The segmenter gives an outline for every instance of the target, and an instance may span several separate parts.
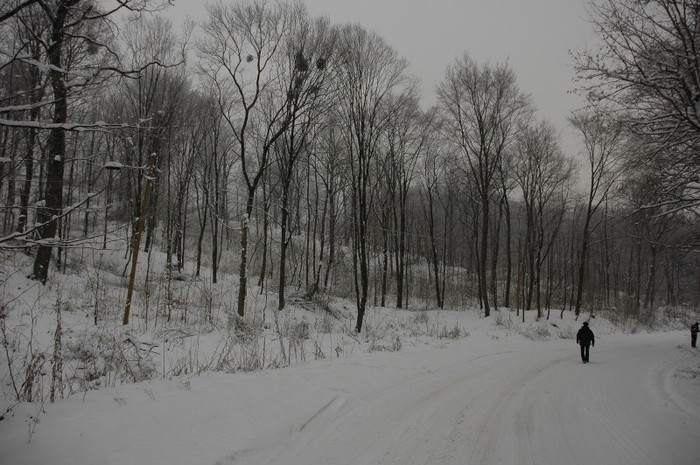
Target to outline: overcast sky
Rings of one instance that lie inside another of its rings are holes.
[[[327,16],[335,23],[355,22],[380,33],[410,64],[409,70],[423,81],[422,91],[425,107],[435,103],[435,87],[444,77],[446,69],[459,56],[466,52],[480,63],[488,62],[494,64],[507,61],[516,72],[521,89],[531,96],[541,115],[561,130],[563,147],[568,154],[573,155],[580,150],[580,144],[565,120],[571,111],[582,104],[580,97],[567,93],[574,88],[572,65],[569,51],[583,49],[594,41],[590,26],[586,19],[585,0],[303,0],[311,14]],[[176,0],[169,14],[177,24],[186,15],[198,21],[204,17],[204,5],[197,0]]]

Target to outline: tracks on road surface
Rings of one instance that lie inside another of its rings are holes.
[[[590,364],[580,364],[577,348],[572,341],[512,344],[503,344],[508,350],[474,355],[455,349],[441,351],[438,363],[422,359],[431,355],[401,352],[389,360],[397,366],[426,366],[425,370],[407,370],[406,377],[390,378],[391,382],[378,382],[368,389],[336,396],[287,437],[272,447],[237,455],[230,463],[273,464],[395,465],[402,464],[519,465],[604,464],[657,465],[661,463],[680,465],[697,463],[697,441],[700,428],[700,398],[692,396],[692,390],[677,389],[678,382],[693,382],[677,378],[677,370],[693,354],[684,353],[663,337],[628,337],[611,338],[592,352]],[[363,376],[362,367],[354,367],[358,376]]]

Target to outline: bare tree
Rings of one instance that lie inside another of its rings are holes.
[[[423,215],[428,238],[428,246],[427,259],[432,269],[437,307],[443,309],[445,304],[445,278],[446,256],[448,244],[447,236],[449,230],[448,226],[454,206],[450,200],[445,186],[447,165],[445,161],[446,155],[444,151],[446,145],[441,143],[438,130],[435,124],[428,140],[424,156],[420,159],[419,174],[421,185],[420,193]],[[440,226],[442,226],[442,236],[438,235]],[[437,250],[441,243],[441,251]]]
[[[7,233],[12,226],[12,222],[16,221],[15,229],[19,234],[23,234],[30,218],[29,206],[32,189],[37,190],[34,179],[39,149],[45,137],[39,129],[30,123],[29,127],[15,129],[8,125],[2,127],[0,157],[8,161],[0,165],[0,193],[7,179],[5,202],[9,206],[13,205],[17,187],[19,187],[19,207],[17,212],[12,208],[6,209],[3,221],[3,232]],[[0,66],[0,116],[15,121],[37,122],[45,105],[42,101],[48,90],[48,73],[18,59],[11,60]],[[5,52],[13,50],[17,53],[23,53],[34,62],[41,62],[46,51],[41,41],[49,24],[44,14],[35,6],[23,9],[22,13],[6,20],[0,27],[0,40],[10,49]]]
[[[340,134],[341,130],[337,121],[329,116],[317,135],[317,144],[313,156],[312,164],[321,181],[324,197],[324,207],[322,213],[322,222],[327,232],[327,254],[325,250],[325,239],[322,235],[321,253],[324,257],[321,264],[324,269],[324,274],[321,287],[327,291],[330,284],[331,273],[335,265],[337,248],[337,232],[342,225],[341,221],[345,218],[343,209],[345,205],[344,194],[347,190],[347,178],[344,174],[347,163]],[[321,266],[317,271],[317,281],[321,281]]]
[[[281,183],[280,228],[281,232],[278,301],[278,310],[284,309],[285,303],[286,263],[288,246],[292,236],[289,222],[290,216],[290,190],[293,178],[297,175],[299,158],[309,150],[309,140],[326,111],[333,95],[333,87],[332,72],[327,65],[332,58],[335,39],[335,33],[326,19],[310,20],[303,10],[298,12],[291,26],[291,35],[286,45],[286,73],[280,77],[279,84],[282,92],[286,93],[288,101],[285,111],[285,120],[289,121],[287,129],[276,145],[276,157]]]
[[[525,211],[525,256],[527,287],[524,309],[530,310],[534,293],[539,319],[542,315],[541,294],[541,277],[543,264],[549,255],[560,228],[565,210],[568,190],[573,171],[573,161],[565,157],[559,148],[557,135],[553,127],[545,122],[524,128],[518,136],[517,153],[513,171],[522,195]]]
[[[352,226],[354,251],[355,291],[358,314],[355,330],[361,332],[368,297],[369,283],[368,226],[373,200],[373,184],[376,180],[376,161],[380,137],[394,113],[404,102],[403,96],[413,85],[405,73],[407,63],[380,36],[357,25],[346,25],[341,28],[339,39],[339,49],[337,54],[339,87],[337,108],[340,120],[346,129],[345,138],[349,161],[352,195]]]
[[[386,155],[383,161],[384,169],[384,180],[390,192],[390,201],[385,205],[391,213],[392,224],[389,230],[393,231],[396,278],[396,308],[404,308],[406,269],[407,239],[407,219],[409,200],[409,193],[413,184],[415,171],[419,158],[423,153],[430,133],[435,112],[427,113],[420,112],[417,97],[409,97],[389,122],[386,133]]]
[[[480,296],[483,303],[485,317],[490,315],[487,280],[487,259],[489,235],[490,202],[497,187],[495,180],[504,152],[513,139],[518,122],[530,114],[529,100],[518,88],[514,72],[508,65],[480,66],[468,56],[464,54],[448,69],[445,79],[438,87],[438,96],[446,115],[445,134],[461,152],[465,173],[473,178],[481,214],[478,259],[480,282]]]
[[[700,160],[697,155],[700,144],[700,12],[696,1],[660,0],[595,0],[590,3],[590,18],[602,46],[593,51],[584,51],[574,55],[575,67],[581,83],[581,89],[592,100],[601,101],[611,107],[636,135],[644,138],[643,149],[634,152],[635,162],[629,166],[635,171],[645,170],[645,176],[653,173],[664,187],[656,191],[660,194],[670,194],[667,198],[648,199],[653,205],[663,201],[680,209],[698,205],[700,194],[695,181],[700,171]]]
[[[45,188],[37,213],[38,247],[33,269],[33,277],[42,282],[46,282],[53,247],[57,242],[58,225],[63,213],[64,169],[66,165],[66,131],[102,127],[100,123],[70,122],[70,103],[75,100],[81,91],[115,73],[129,72],[114,62],[114,52],[111,48],[111,17],[120,10],[144,11],[150,8],[158,8],[166,3],[159,0],[123,0],[98,3],[88,0],[40,1],[33,1],[4,3],[0,13],[0,24],[29,11],[41,14],[44,19],[39,22],[48,26],[34,31],[43,48],[38,61],[24,44],[17,44],[11,49],[2,49],[2,67],[20,61],[36,68],[38,73],[46,73],[50,87],[50,100],[36,104],[48,108],[49,121],[12,121],[0,118],[0,125],[15,127],[35,127],[47,131]]]
[[[196,198],[199,228],[197,243],[196,275],[200,276],[204,239],[209,225],[209,232],[211,236],[211,275],[213,284],[218,282],[218,272],[220,253],[220,232],[224,215],[225,202],[223,198],[230,172],[236,159],[230,155],[234,142],[230,130],[219,108],[216,97],[206,93],[200,97],[200,104],[195,116],[199,119],[201,126],[200,130],[202,139],[201,148],[198,153],[198,161],[195,165],[194,191]]]
[[[289,37],[291,22],[301,7],[259,0],[226,5],[222,4],[210,5],[208,9],[208,18],[203,26],[204,36],[199,45],[200,70],[216,91],[218,106],[236,140],[241,174],[247,191],[245,205],[241,220],[240,240],[241,244],[237,314],[244,316],[247,291],[247,274],[249,229],[248,223],[253,212],[256,193],[270,162],[270,153],[274,145],[287,129],[290,123],[290,114],[288,110],[291,95],[283,91],[279,85],[279,79],[288,63],[283,57]]]
[[[583,141],[587,158],[588,178],[588,192],[585,200],[586,210],[582,232],[580,252],[578,267],[578,284],[575,302],[575,311],[577,318],[580,313],[585,279],[586,263],[591,234],[597,226],[591,223],[599,208],[603,204],[610,194],[613,186],[621,174],[622,158],[620,152],[624,139],[623,126],[611,117],[609,112],[602,108],[597,108],[593,110],[577,112],[570,119],[571,124],[580,134]]]
[[[158,16],[127,22],[120,37],[122,45],[121,60],[136,72],[123,76],[116,87],[114,99],[124,106],[121,121],[131,123],[122,135],[132,141],[131,148],[124,153],[124,162],[129,166],[145,166],[151,153],[157,153],[158,171],[169,166],[171,154],[167,150],[172,134],[172,128],[181,111],[183,101],[189,92],[189,87],[185,73],[184,60],[184,51],[191,27],[186,25],[183,37],[177,37],[170,21]],[[139,215],[139,204],[133,199],[140,199],[146,181],[139,170],[132,170],[126,174],[131,192],[133,219]],[[148,227],[144,250],[149,250],[156,222],[155,211],[160,198],[161,182],[156,182],[149,210]]]

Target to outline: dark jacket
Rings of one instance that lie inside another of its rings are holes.
[[[595,338],[593,333],[589,327],[585,324],[577,333],[576,338],[576,342],[583,345],[595,344]]]
[[[697,334],[699,331],[699,327],[698,323],[694,323],[696,324],[691,325],[691,334]]]

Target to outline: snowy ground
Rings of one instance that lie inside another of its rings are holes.
[[[105,465],[144,464],[190,465],[269,464],[511,464],[692,465],[700,460],[700,351],[690,348],[688,332],[625,335],[604,330],[602,321],[591,322],[598,339],[589,365],[582,365],[573,339],[531,341],[466,311],[456,316],[471,334],[456,341],[408,344],[396,352],[356,352],[352,356],[302,363],[286,368],[246,374],[211,374],[105,388],[44,405],[45,413],[35,406],[19,405],[0,422],[0,464]]]

